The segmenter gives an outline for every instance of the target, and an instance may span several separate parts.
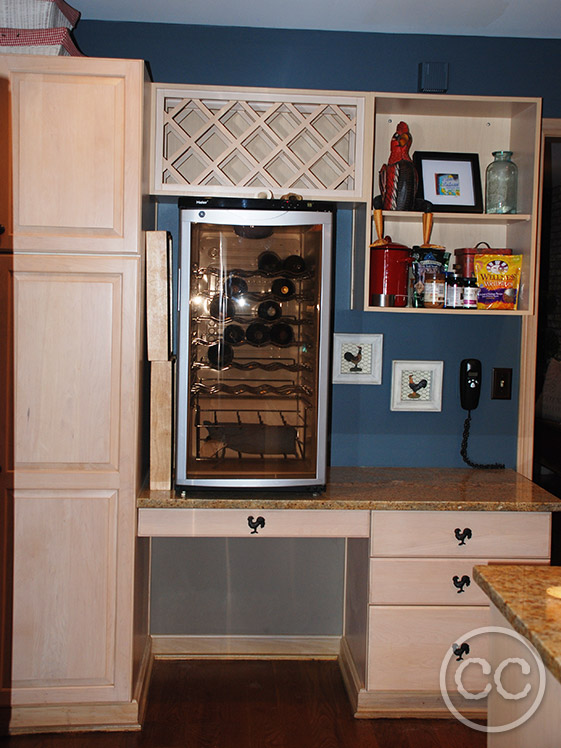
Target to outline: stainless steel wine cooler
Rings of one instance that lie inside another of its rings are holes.
[[[180,203],[181,226],[180,237],[179,308],[176,440],[176,483],[178,487],[282,487],[325,485],[329,362],[331,261],[333,205],[308,201],[211,199],[181,198]]]

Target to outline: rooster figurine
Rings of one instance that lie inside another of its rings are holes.
[[[349,351],[344,353],[344,359],[354,365],[348,370],[351,372],[359,372],[363,370],[358,366],[362,358],[362,347],[357,345],[357,352],[358,353],[354,354]]]
[[[414,206],[418,183],[418,177],[417,172],[409,153],[412,141],[412,137],[408,125],[404,122],[399,122],[390,143],[390,156],[387,164],[383,165],[379,173],[379,180],[384,210],[412,210]]]

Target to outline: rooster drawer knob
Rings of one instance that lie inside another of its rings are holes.
[[[253,516],[249,516],[247,520],[249,526],[252,530],[251,534],[258,534],[258,528],[265,528],[265,519],[261,516],[257,517],[255,520]]]
[[[470,528],[466,528],[462,531],[457,527],[454,531],[455,538],[459,541],[458,545],[465,545],[465,540],[472,538],[472,531]]]
[[[463,656],[469,654],[470,650],[469,644],[465,642],[460,645],[456,643],[452,644],[452,649],[457,661],[463,661]]]
[[[465,592],[464,587],[469,587],[471,582],[469,575],[463,575],[460,579],[456,574],[452,579],[453,584],[457,588],[457,592],[460,593]]]

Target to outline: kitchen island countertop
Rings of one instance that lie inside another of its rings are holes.
[[[324,492],[300,488],[295,490],[243,489],[187,489],[184,496],[173,490],[168,491],[143,489],[137,501],[138,508],[237,508],[362,510],[443,511],[533,511],[547,512],[561,511],[561,500],[513,470],[478,470],[470,468],[375,468],[335,467],[328,470],[328,479]]]
[[[548,669],[557,680],[561,682],[561,599],[554,598],[545,592],[548,588],[561,586],[561,567],[553,566],[519,565],[491,565],[487,566],[475,566],[473,579],[479,585],[517,633],[523,636],[533,644]]]

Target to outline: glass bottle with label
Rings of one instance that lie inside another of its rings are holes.
[[[445,298],[446,280],[444,270],[430,268],[425,271],[424,288],[424,307],[429,308],[443,308],[445,303]]]
[[[472,276],[464,279],[463,300],[463,309],[477,309],[477,302],[479,287],[478,289],[476,277]]]
[[[453,270],[446,275],[446,290],[445,307],[458,309],[463,307],[463,302],[464,282],[459,265],[454,265]]]

